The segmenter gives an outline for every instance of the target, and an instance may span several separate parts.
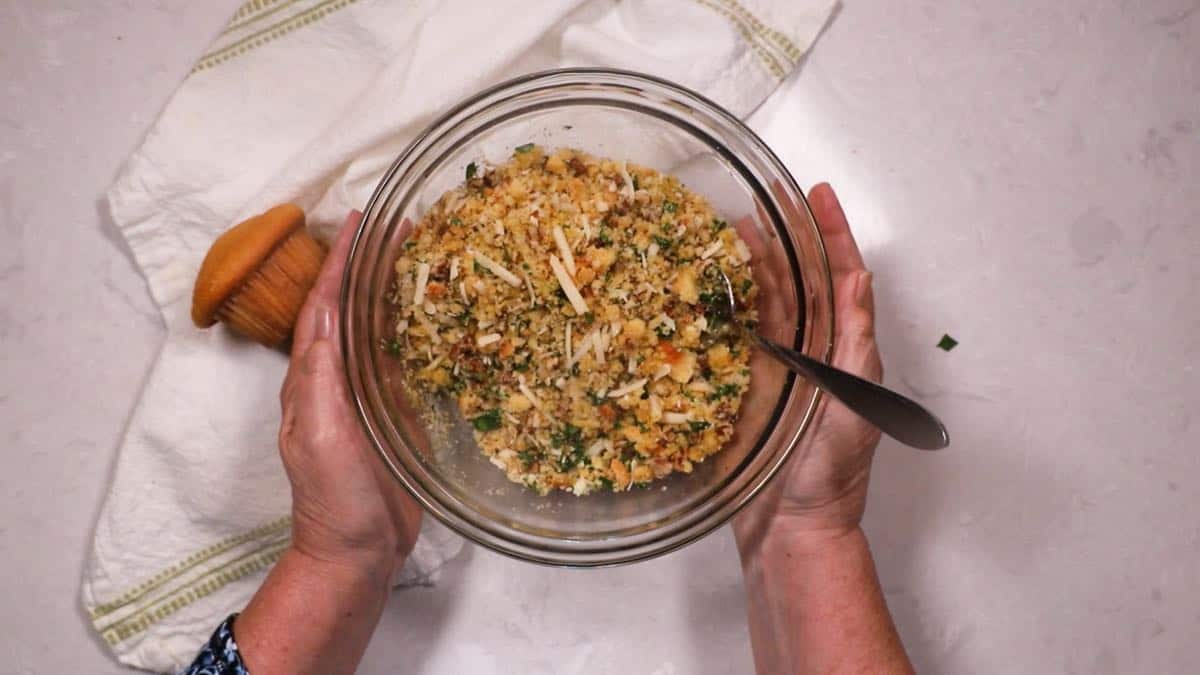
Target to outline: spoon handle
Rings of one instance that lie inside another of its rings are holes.
[[[949,443],[948,434],[944,426],[933,414],[917,403],[884,387],[827,365],[793,350],[785,348],[755,334],[754,338],[761,348],[795,372],[809,379],[819,388],[833,396],[883,432],[900,442],[915,448],[926,450],[944,449]]]

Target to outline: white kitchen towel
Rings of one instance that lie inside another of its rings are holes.
[[[92,624],[121,662],[164,672],[185,666],[219,620],[242,607],[289,541],[289,490],[276,450],[279,387],[286,363],[282,355],[230,337],[224,329],[196,330],[189,320],[190,291],[199,264],[213,237],[239,219],[286,200],[306,208],[310,222],[327,235],[351,208],[363,206],[380,176],[401,149],[440,113],[472,92],[517,75],[562,65],[602,65],[644,71],[695,88],[742,117],[750,113],[797,64],[828,18],[835,0],[251,0],[241,7],[181,86],[107,194],[111,211],[162,310],[168,334],[122,442],[113,483],[99,519],[81,594]],[[399,583],[433,583],[439,567],[460,551],[463,542],[427,518],[420,540]]]

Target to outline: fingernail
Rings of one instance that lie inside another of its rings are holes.
[[[320,305],[314,310],[313,340],[328,340],[332,338],[334,331],[332,310],[326,305]]]
[[[868,271],[862,271],[857,276],[854,297],[857,305],[864,308],[868,306],[868,297],[870,292],[873,275]]]

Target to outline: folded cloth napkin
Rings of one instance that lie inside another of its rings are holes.
[[[190,291],[200,261],[216,235],[234,222],[282,201],[293,201],[309,211],[309,220],[327,236],[349,209],[363,206],[384,170],[408,142],[442,111],[469,94],[510,77],[555,66],[600,65],[645,71],[699,90],[740,116],[748,115],[792,70],[828,18],[835,0],[404,0],[250,0],[240,9],[185,80],[107,194],[113,219],[126,238],[165,320],[167,335],[122,443],[111,489],[101,513],[81,595],[95,628],[122,663],[164,672],[182,667],[225,615],[242,607],[289,541],[289,488],[276,451],[279,387],[286,365],[284,356],[231,337],[222,329],[199,331],[189,321]],[[398,580],[400,584],[433,584],[439,567],[460,551],[463,541],[427,518],[416,549]]]

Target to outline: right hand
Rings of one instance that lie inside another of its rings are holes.
[[[734,528],[740,547],[752,546],[771,533],[782,532],[793,535],[839,536],[857,528],[863,516],[871,462],[881,432],[832,397],[824,394],[807,433],[767,492],[761,495],[735,519]],[[874,337],[874,303],[870,277],[833,189],[826,183],[812,189],[809,201],[825,244],[833,281],[835,314],[833,366],[878,383],[882,378],[882,364]]]

